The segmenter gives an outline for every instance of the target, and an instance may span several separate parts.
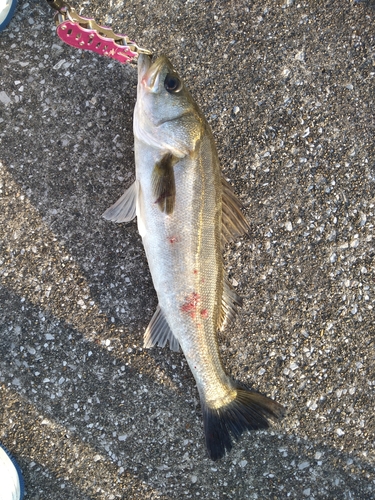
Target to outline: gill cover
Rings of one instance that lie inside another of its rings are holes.
[[[161,56],[153,62],[151,57],[141,53],[138,60],[138,81],[137,100],[134,113],[134,134],[137,139],[148,145],[169,153],[177,158],[182,158],[189,154],[193,154],[197,144],[203,135],[205,126],[201,120],[199,110],[183,82],[166,56]]]

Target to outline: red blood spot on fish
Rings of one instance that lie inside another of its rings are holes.
[[[198,274],[198,270],[196,269],[194,269],[193,271],[193,275],[194,273],[195,275]]]
[[[198,305],[200,298],[199,294],[198,294],[194,292],[192,293],[186,297],[186,299],[184,303],[180,308],[183,313],[188,313],[191,318],[195,318]]]
[[[176,243],[177,241],[177,237],[172,236],[172,237],[169,238],[169,242],[172,244]]]
[[[206,309],[202,309],[200,312],[201,317],[203,318],[207,318],[208,316],[208,310]]]

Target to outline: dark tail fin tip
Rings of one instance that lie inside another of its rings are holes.
[[[237,397],[229,404],[220,408],[211,408],[207,405],[202,405],[206,443],[208,454],[211,459],[215,461],[223,457],[225,453],[230,451],[232,447],[232,443],[230,433],[237,440],[245,430],[254,430],[265,429],[269,427],[269,419],[275,420],[281,418],[285,415],[285,408],[274,400],[255,392],[239,388],[237,391]]]

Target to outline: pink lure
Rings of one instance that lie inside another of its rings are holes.
[[[58,25],[57,29],[57,33],[61,40],[70,45],[76,48],[93,51],[101,55],[115,59],[124,64],[136,57],[137,57],[137,53],[133,51],[127,46],[118,44],[113,40],[100,35],[94,30],[85,28],[73,21],[67,20]]]

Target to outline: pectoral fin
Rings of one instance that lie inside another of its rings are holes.
[[[152,185],[154,198],[154,202],[157,203],[161,211],[169,215],[174,211],[176,190],[173,166],[177,163],[178,159],[168,152],[155,166],[152,175]]]
[[[171,351],[179,351],[179,342],[173,334],[161,310],[159,304],[145,332],[144,339],[144,348],[149,348],[157,345],[163,348],[166,344],[168,340]]]
[[[229,183],[222,177],[222,187],[223,191],[222,198],[222,243],[223,245],[234,240],[235,238],[248,232],[249,230],[249,225],[241,210],[242,206],[240,202],[234,193]]]
[[[139,182],[136,180],[115,203],[104,212],[102,216],[107,220],[118,223],[124,222],[128,222],[134,219],[136,215],[136,205],[139,186]]]

